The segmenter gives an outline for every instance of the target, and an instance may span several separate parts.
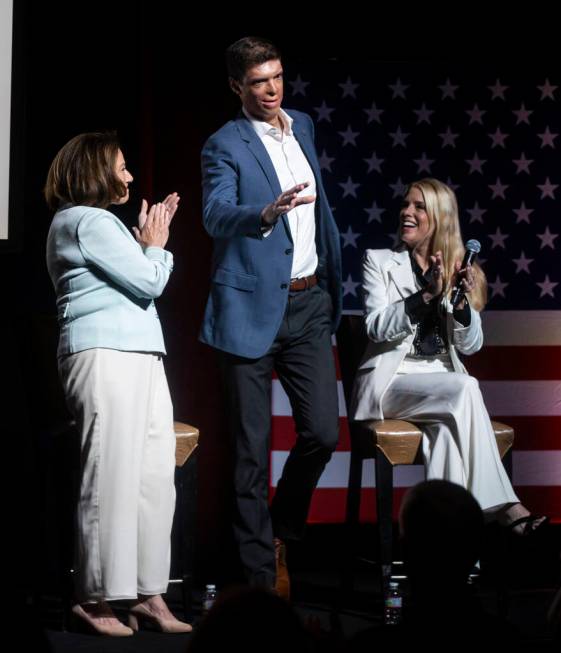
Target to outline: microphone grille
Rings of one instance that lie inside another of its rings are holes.
[[[479,241],[475,239],[471,239],[467,241],[466,246],[465,246],[467,251],[468,250],[472,251],[476,253],[479,253],[481,249],[481,245]]]

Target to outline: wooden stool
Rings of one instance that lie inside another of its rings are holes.
[[[362,464],[365,459],[374,459],[375,463],[378,526],[382,583],[388,583],[392,570],[392,548],[393,468],[397,465],[422,464],[420,449],[422,431],[414,424],[401,420],[388,419],[381,421],[373,420],[350,422],[351,450],[346,516],[346,523],[349,530],[348,568],[343,572],[342,587],[350,590],[353,584],[351,560],[354,556],[356,533],[358,525],[362,482]],[[337,340],[342,382],[348,413],[350,409],[352,389],[357,370],[368,341],[361,315],[343,315],[337,334]],[[513,428],[498,422],[492,422],[500,454],[507,473],[511,477],[511,450],[514,438]]]
[[[398,465],[422,464],[421,447],[422,431],[412,423],[401,420],[380,420],[358,421],[350,424],[351,438],[351,455],[347,501],[346,524],[354,532],[358,526],[362,480],[362,462],[367,459],[375,459],[377,509],[382,582],[387,582],[392,573],[393,497],[393,468]],[[510,454],[514,438],[513,428],[498,422],[492,422],[501,459],[508,455],[507,474],[510,470]]]

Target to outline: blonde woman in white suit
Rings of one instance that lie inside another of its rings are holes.
[[[468,488],[491,519],[497,519],[518,534],[529,534],[545,522],[547,518],[533,515],[519,502],[501,462],[492,426],[476,379],[468,375],[457,353],[474,354],[482,347],[483,341],[480,313],[486,302],[486,278],[478,264],[461,269],[465,251],[461,236],[456,197],[449,187],[436,179],[424,179],[410,185],[406,193],[399,216],[398,245],[394,250],[367,250],[363,262],[364,319],[369,342],[358,371],[353,394],[352,416],[354,420],[394,418],[415,422],[423,431],[422,450],[427,478],[444,479]],[[454,308],[450,300],[451,291],[458,282],[464,294]]]

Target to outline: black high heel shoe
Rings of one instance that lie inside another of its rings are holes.
[[[507,525],[507,529],[511,532],[522,537],[528,537],[543,531],[549,522],[549,517],[541,515],[530,514],[524,517],[519,518]],[[514,530],[519,524],[525,524],[521,533]],[[542,520],[533,528],[533,524],[540,519]]]

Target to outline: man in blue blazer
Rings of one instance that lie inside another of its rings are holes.
[[[242,101],[242,111],[207,140],[202,153],[204,225],[214,241],[211,288],[200,339],[219,351],[235,451],[234,483],[236,504],[234,526],[241,559],[250,584],[281,589],[277,574],[279,559],[283,557],[283,542],[301,538],[314,488],[338,441],[338,406],[336,377],[331,340],[341,312],[341,262],[339,234],[326,197],[314,144],[313,123],[305,113],[281,109],[283,90],[282,67],[278,50],[269,41],[249,36],[231,45],[226,52],[230,86]],[[272,374],[274,370],[290,399],[298,437],[287,459],[269,512],[268,497]]]

